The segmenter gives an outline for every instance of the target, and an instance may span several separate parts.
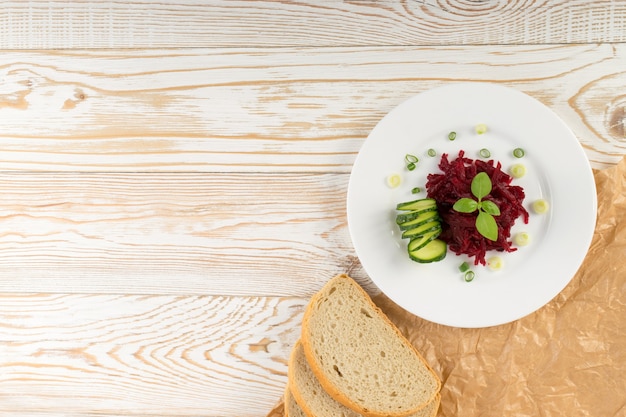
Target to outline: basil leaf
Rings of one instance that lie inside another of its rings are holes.
[[[461,198],[453,205],[453,209],[458,212],[465,213],[471,213],[477,210],[478,208],[478,204],[475,200],[468,198]]]
[[[479,211],[475,224],[478,231],[481,235],[490,240],[496,241],[498,237],[498,228],[495,220],[493,216],[483,211]]]
[[[485,200],[481,202],[481,207],[483,211],[494,216],[496,216],[500,215],[500,210],[498,206],[493,202],[488,200]]]
[[[486,196],[491,192],[492,188],[492,184],[490,179],[488,175],[484,172],[479,172],[473,179],[471,183],[471,190],[473,195],[479,200]]]

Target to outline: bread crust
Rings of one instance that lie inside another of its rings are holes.
[[[283,395],[283,405],[284,413],[285,417],[293,417],[289,415],[288,404],[288,397],[290,394],[289,389],[289,385],[287,384],[286,388],[285,386],[285,391]]]
[[[288,388],[290,391],[292,396],[296,402],[307,416],[308,417],[316,417],[310,409],[302,397],[301,393],[296,387],[296,385],[292,382],[295,381],[295,371],[296,367],[295,362],[296,351],[298,347],[302,344],[300,339],[298,340],[292,349],[288,362]]]
[[[305,310],[302,322],[302,328],[301,341],[305,355],[311,369],[326,392],[334,399],[345,406],[367,417],[407,417],[417,412],[423,408],[433,400],[439,392],[441,387],[441,381],[430,366],[419,352],[404,336],[399,330],[371,299],[367,293],[359,284],[346,274],[339,274],[327,282],[322,289],[315,294],[310,301]],[[313,309],[317,302],[325,293],[326,288],[332,285],[338,280],[345,280],[350,280],[364,296],[364,299],[387,325],[391,327],[401,342],[408,346],[420,360],[437,383],[437,388],[428,400],[412,409],[402,413],[381,413],[374,411],[365,409],[359,404],[353,401],[327,379],[324,372],[317,362],[313,350],[307,331]]]
[[[296,361],[296,351],[302,344],[301,340],[299,339],[294,346],[288,360],[288,382],[286,395],[290,394],[292,398],[298,405],[304,414],[308,417],[318,417],[314,413],[298,388],[296,383],[295,374],[297,366]],[[435,417],[439,409],[441,396],[439,390],[432,400],[426,404],[422,410],[419,410],[415,413],[410,415],[409,417],[413,417],[417,415],[423,416],[423,410],[432,405],[434,406],[428,417]]]
[[[284,395],[284,402],[283,400],[284,406],[283,406],[285,417],[300,417],[298,416],[293,416],[289,414],[290,412],[290,408],[288,404],[290,400],[295,402],[300,409],[299,411],[302,411],[308,417],[310,417],[302,408],[298,403],[295,398],[292,391],[290,390],[289,383],[286,387]]]
[[[437,414],[439,409],[441,397],[440,392],[438,391],[434,398],[428,403],[427,404],[424,408],[428,407],[431,403],[432,402],[436,403],[429,417],[435,417]]]

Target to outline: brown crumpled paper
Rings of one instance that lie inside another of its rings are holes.
[[[626,417],[626,157],[617,166],[594,172],[598,195],[598,218],[594,235],[587,257],[569,285],[547,305],[526,317],[505,325],[479,329],[462,329],[435,324],[411,315],[381,294],[373,299],[419,350],[443,381],[439,417],[465,416],[552,417],[563,416]],[[283,407],[280,402],[267,417],[284,417]]]

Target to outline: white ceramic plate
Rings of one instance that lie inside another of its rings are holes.
[[[524,93],[494,84],[462,83],[447,85],[424,92],[404,102],[387,114],[372,131],[362,147],[352,169],[347,198],[347,211],[350,234],[357,254],[366,272],[381,291],[406,310],[429,321],[456,327],[487,327],[514,321],[539,309],[559,293],[573,277],[586,255],[595,227],[597,203],[594,178],[586,155],[573,133],[550,109]],[[395,222],[395,204],[425,196],[425,190],[415,196],[410,190],[417,186],[424,190],[427,174],[441,172],[437,166],[442,153],[448,153],[450,160],[455,159],[461,149],[472,159],[481,159],[477,152],[482,148],[490,149],[492,159],[501,162],[506,172],[512,164],[522,162],[527,168],[527,175],[512,182],[523,187],[526,194],[524,205],[530,213],[529,223],[525,225],[520,217],[516,222],[511,235],[521,231],[529,232],[532,242],[512,253],[488,252],[487,257],[498,255],[504,262],[503,268],[495,272],[484,266],[472,267],[477,277],[471,282],[465,282],[458,268],[468,257],[456,256],[450,249],[444,260],[430,264],[420,264],[409,260],[406,250],[407,240],[400,239],[400,232]],[[536,199],[546,199],[550,205],[549,213],[541,215],[533,213],[530,206]],[[404,156],[408,153],[419,157],[417,168],[410,172],[405,168]],[[402,184],[395,189],[387,186],[386,177],[395,173],[402,175]],[[512,150],[518,147],[525,149],[525,157],[518,160],[512,156]],[[484,123],[489,130],[483,135],[476,134],[475,125]],[[426,156],[430,147],[438,152],[436,157]],[[451,131],[458,133],[455,141],[446,138]]]

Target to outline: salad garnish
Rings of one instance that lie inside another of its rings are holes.
[[[478,211],[475,223],[477,231],[483,236],[495,242],[498,237],[498,228],[494,216],[500,216],[500,210],[494,202],[489,200],[482,200],[492,191],[492,184],[488,175],[484,172],[479,172],[473,179],[471,183],[471,190],[476,200],[471,198],[464,197],[460,199],[453,205],[453,209],[461,213],[471,213]]]
[[[523,177],[526,173],[526,167],[522,164],[513,164],[515,165],[511,166],[510,171],[511,175],[515,178],[519,178]]]
[[[476,125],[475,130],[477,134],[481,135],[487,132],[487,127],[485,124],[481,123],[481,124]]]
[[[502,269],[504,264],[502,258],[498,256],[494,256],[490,258],[489,258],[487,262],[488,267],[492,270],[496,271]]]
[[[542,214],[546,213],[549,209],[549,204],[546,200],[542,199],[541,199],[534,201],[532,205],[533,211],[538,214]]]
[[[407,246],[409,258],[416,262],[423,263],[427,263],[439,261],[445,258],[447,251],[447,247],[446,243],[438,239],[442,229],[435,199],[429,198],[424,198],[397,204],[396,209],[401,212],[396,215],[396,222],[402,233],[401,238],[410,240]]]
[[[529,244],[531,239],[530,240],[530,235],[526,232],[519,232],[514,236],[513,241],[516,245],[521,246],[525,246]]]
[[[419,160],[415,155],[410,154],[406,154],[405,157],[406,168],[410,171],[413,171],[416,167],[416,165]]]
[[[387,177],[387,185],[391,188],[396,188],[401,184],[402,180],[401,176],[398,174],[392,174]]]
[[[484,158],[489,158],[491,156],[491,152],[487,149],[486,148],[482,148],[479,152],[479,155]]]
[[[470,268],[469,264],[467,262],[463,262],[459,267],[459,271],[463,273],[468,271]]]

